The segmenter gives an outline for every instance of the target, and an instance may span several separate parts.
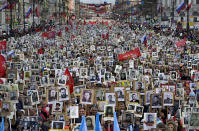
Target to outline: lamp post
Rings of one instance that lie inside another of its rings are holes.
[[[24,0],[23,1],[23,24],[24,26],[23,31],[25,34],[25,4]]]
[[[187,31],[187,38],[189,35],[189,27],[190,29],[189,24],[189,9],[187,8],[187,23],[186,27]],[[186,0],[186,3],[188,8],[189,0]]]
[[[13,23],[12,20],[12,8],[13,0],[8,0],[10,7],[10,26],[9,24],[10,28],[10,33],[11,37],[13,35],[12,32],[13,34],[12,23]]]
[[[31,1],[33,2],[33,15],[32,16],[33,18],[32,27],[34,31],[34,20],[35,12],[34,14],[35,8],[35,0]]]

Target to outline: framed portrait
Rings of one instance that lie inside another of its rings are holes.
[[[70,118],[79,118],[79,106],[70,106]]]
[[[191,117],[190,118],[190,129],[199,129],[199,118],[198,120],[199,116],[199,112],[195,113],[192,113]]]
[[[63,106],[63,102],[55,102],[53,103],[52,112],[55,113],[62,113]]]
[[[48,76],[43,76],[42,75],[41,80],[40,82],[42,86],[47,86],[49,84],[49,80]]]
[[[55,78],[49,78],[49,85],[53,86],[54,84],[55,86]]]
[[[137,92],[130,92],[128,96],[129,102],[132,103],[139,103],[140,101],[140,94]]]
[[[114,72],[119,74],[122,68],[122,66],[118,65],[116,65],[115,70]]]
[[[155,88],[159,88],[160,86],[159,78],[153,78],[152,83],[152,87]]]
[[[32,103],[33,105],[38,104],[40,103],[39,98],[38,91],[37,90],[33,90],[31,95]]]
[[[59,92],[59,101],[64,101],[69,100],[70,96],[68,85],[67,87],[65,86],[61,87],[58,88]]]
[[[133,113],[135,113],[136,109],[136,105],[137,106],[139,105],[136,103],[131,103],[127,105],[127,111]]]
[[[47,94],[47,98],[49,99],[47,99],[49,104],[50,103],[57,101],[58,93],[56,89],[50,88],[49,90],[48,88]]]
[[[96,91],[96,101],[105,101],[105,90],[101,89],[97,90]]]
[[[64,75],[62,75],[62,76],[58,78],[58,85],[66,85],[66,80],[67,82],[69,80],[68,76]]]
[[[23,99],[23,106],[25,109],[33,107],[32,106],[32,101],[31,96],[24,96]]]
[[[136,70],[135,69],[131,69],[130,67],[129,72],[129,79],[136,80],[137,78],[136,74]]]
[[[181,83],[177,83],[176,86],[176,90],[178,88],[182,88],[183,86],[183,84]]]
[[[10,113],[12,109],[11,108],[11,103],[9,102],[2,102],[1,108],[1,112],[2,116],[8,116]]]
[[[182,113],[183,117],[183,127],[186,127],[189,123],[189,121],[191,117],[191,113]]]
[[[82,104],[93,104],[94,93],[93,90],[87,89],[82,89],[80,100]]]
[[[86,88],[86,86],[84,85],[77,85],[79,86],[75,86],[74,89],[74,95],[76,96],[80,96],[81,92],[81,90]]]
[[[122,123],[125,122],[132,123],[130,124],[134,123],[134,114],[128,111],[125,111],[122,115]],[[124,127],[123,123],[122,126],[123,127]]]
[[[136,106],[135,115],[137,117],[142,117],[144,108],[143,106]]]
[[[104,106],[108,104],[107,103],[106,101],[98,101],[97,103],[98,107],[98,111],[100,114],[104,113],[104,108],[105,110]]]
[[[4,91],[0,91],[0,100],[3,101],[9,101],[10,100],[9,96],[9,92]]]
[[[17,77],[17,70],[15,69],[7,69],[7,78],[10,79],[16,79]]]
[[[115,93],[106,93],[106,100],[108,103],[109,104],[115,105],[116,103]]]
[[[136,81],[135,83],[135,87],[136,91],[141,92],[139,93],[144,93],[145,87],[144,83],[142,82],[140,82]]]
[[[39,96],[46,96],[46,87],[42,86],[39,86],[38,88],[38,92]]]
[[[170,74],[170,79],[173,80],[177,80],[177,72],[175,71],[171,71]]]
[[[24,71],[24,80],[30,80],[31,76],[31,71]]]
[[[86,123],[88,131],[93,131],[95,128],[95,116],[87,116],[86,119]]]
[[[81,124],[77,124],[74,126],[72,131],[79,131]]]
[[[151,94],[151,102],[150,103],[152,108],[162,108],[162,95],[160,94]]]
[[[100,73],[101,71],[101,76],[105,76],[106,68],[101,68]]]
[[[184,88],[176,88],[175,97],[176,100],[184,100]]]
[[[83,78],[87,78],[88,74],[87,68],[80,68],[80,77]]]
[[[118,101],[124,101],[125,98],[123,97],[125,96],[124,87],[116,87],[114,88],[116,95],[117,93],[117,97]]]
[[[129,60],[129,68],[135,69],[134,68],[134,60]]]
[[[198,81],[199,81],[199,72],[196,72],[195,75],[195,79],[193,80]]]
[[[144,130],[150,130],[157,127],[156,126],[157,113],[144,113]]]
[[[192,61],[188,61],[187,64],[187,68],[191,69],[192,67]]]
[[[52,123],[51,128],[54,129],[64,129],[65,125],[65,122],[63,121],[52,121]]]
[[[9,95],[10,101],[15,102],[15,103],[18,102],[19,93],[18,90],[11,90],[10,92],[9,90]]]
[[[163,105],[166,106],[173,106],[174,102],[174,97],[173,92],[164,92],[163,95]]]
[[[112,75],[112,73],[110,72],[105,72],[105,81],[107,82],[111,81]]]
[[[65,121],[65,115],[61,114],[60,115],[56,115],[56,120],[59,121]]]
[[[127,73],[126,72],[122,72],[121,74],[120,72],[120,80],[123,81],[127,80]]]
[[[115,106],[113,105],[105,105],[104,108],[104,116],[107,117],[113,117],[114,115],[115,110]]]

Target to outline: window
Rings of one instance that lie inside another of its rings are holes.
[[[199,4],[199,0],[196,0],[196,4]]]

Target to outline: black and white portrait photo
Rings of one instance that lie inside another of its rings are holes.
[[[136,104],[128,104],[127,109],[129,112],[134,113],[136,108]]]
[[[78,85],[80,86],[75,86],[74,89],[74,93],[77,97],[78,94],[78,97],[81,93],[81,89],[85,89],[85,85]]]
[[[10,92],[9,96],[10,94],[10,100],[13,101],[17,101],[18,97],[18,91],[10,91],[9,94]]]
[[[81,99],[81,103],[84,104],[92,104],[93,100],[93,94],[92,90],[84,89],[82,91]]]
[[[33,106],[32,105],[32,101],[31,96],[24,96],[23,99],[23,104],[24,108],[29,107]]]
[[[63,108],[63,102],[54,102],[53,105],[52,111],[55,113],[61,113]]]
[[[152,108],[162,108],[162,95],[158,94],[151,94],[151,104]]]
[[[57,92],[55,89],[49,89],[48,92],[48,102],[52,102],[57,100],[58,93]]]
[[[152,128],[156,128],[156,125],[157,113],[144,113],[144,130],[151,130]]]
[[[176,80],[177,78],[177,72],[173,71],[171,71],[170,74],[170,79],[172,80]]]
[[[112,74],[109,72],[105,72],[105,81],[110,81],[111,80]]]
[[[173,99],[174,95],[173,97],[173,92],[164,92],[163,96],[163,100],[164,106],[173,106]]]
[[[152,93],[153,95],[153,91],[151,90],[147,91],[145,93],[145,103],[146,105],[150,104],[150,99],[151,99],[150,95],[151,96]]]
[[[105,105],[104,107],[104,111],[105,117],[113,117],[115,110],[114,106],[112,105]]]
[[[124,87],[116,87],[114,88],[116,93],[117,93],[117,97],[118,101],[124,101]]]
[[[145,90],[144,83],[142,82],[138,82],[136,80],[135,84],[135,87],[138,92],[143,93],[144,93],[144,88]]]
[[[190,118],[190,126],[191,128],[189,129],[199,129],[199,118],[198,120],[199,116],[199,112],[195,113],[192,113],[191,117]]]
[[[115,97],[115,93],[106,93],[106,102],[107,100],[108,104],[113,104],[114,106],[116,101]]]
[[[39,103],[39,100],[38,91],[33,91],[31,95],[33,104],[35,104]]]
[[[182,100],[184,99],[184,88],[178,88],[176,87],[175,99]]]
[[[120,80],[122,81],[127,80],[127,73],[126,72],[122,72],[120,75]]]
[[[88,74],[86,73],[88,73],[87,68],[81,68],[80,70],[80,74],[81,78],[86,78]]]
[[[132,102],[139,103],[139,94],[136,92],[132,92],[134,93],[129,93],[129,102]]]
[[[49,82],[48,77],[49,76],[44,76],[42,77],[41,78],[41,85],[48,85],[49,84],[48,80]]]
[[[69,100],[69,92],[67,87],[59,87],[59,101],[62,101]]]
[[[91,130],[89,131],[94,130],[95,124],[95,116],[87,116],[86,119],[86,123],[88,131]]]
[[[143,112],[144,108],[143,106],[136,106],[135,115],[135,116],[140,117],[142,117]]]
[[[64,121],[52,121],[52,129],[64,129],[65,123]]]
[[[65,85],[67,80],[68,80],[67,76],[66,75],[62,75],[62,76],[58,78],[58,84],[61,85]]]
[[[99,101],[105,101],[105,90],[96,90],[96,100]]]

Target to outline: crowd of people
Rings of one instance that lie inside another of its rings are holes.
[[[178,131],[199,129],[199,108],[198,104],[199,100],[199,94],[197,90],[199,86],[198,82],[199,78],[199,50],[198,41],[192,41],[183,31],[181,37],[176,35],[176,31],[161,30],[146,24],[132,25],[126,23],[114,21],[100,21],[90,24],[85,20],[72,23],[68,25],[51,26],[45,30],[19,37],[12,37],[1,43],[0,68],[0,115],[6,131],[46,131],[50,129],[66,129],[74,131],[79,130],[83,114],[86,117],[87,130],[95,130],[95,124],[96,114],[99,113],[101,126],[103,131],[113,131],[114,112],[116,112],[119,125],[121,131],[125,131],[130,130],[131,124],[134,131],[145,130]]]

